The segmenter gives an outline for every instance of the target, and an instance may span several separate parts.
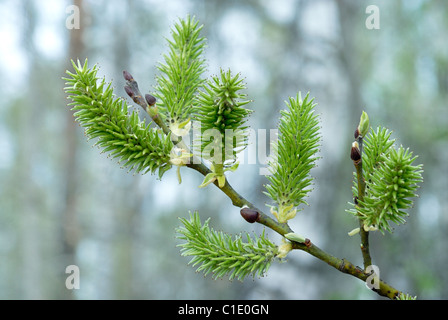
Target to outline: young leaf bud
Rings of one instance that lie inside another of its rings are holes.
[[[357,127],[354,133],[355,140],[356,139],[358,139],[359,135],[359,128]]]
[[[367,135],[369,128],[370,127],[368,114],[364,111],[363,112],[361,116],[359,124],[357,130],[358,128],[358,134],[364,137]]]
[[[360,228],[358,227],[354,229],[349,232],[348,233],[349,236],[354,236],[354,235],[359,233],[360,232]]]
[[[358,143],[356,141],[352,143],[351,151],[350,156],[352,160],[356,162],[360,160],[361,159],[361,155]]]
[[[252,223],[256,222],[259,218],[259,212],[250,208],[246,206],[244,206],[240,211],[241,216],[247,221],[247,222]]]
[[[294,241],[300,243],[305,243],[306,239],[306,238],[296,233],[288,233],[284,235],[284,237],[291,241]]]
[[[155,105],[156,101],[156,98],[153,96],[149,94],[146,94],[145,96],[146,102],[147,102],[150,107],[151,105],[151,107]]]

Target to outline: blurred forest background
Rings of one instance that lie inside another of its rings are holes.
[[[125,97],[121,72],[125,69],[131,72],[144,92],[151,92],[155,83],[156,65],[167,51],[165,40],[173,23],[189,14],[194,15],[204,26],[202,35],[208,38],[208,74],[215,74],[222,66],[245,76],[254,113],[249,120],[255,130],[276,128],[280,110],[285,107],[284,100],[300,91],[315,96],[322,122],[322,157],[313,173],[315,184],[307,207],[292,221],[292,228],[335,256],[362,264],[358,237],[346,235],[358,224],[345,210],[352,199],[351,191],[353,166],[349,154],[353,133],[363,109],[368,112],[373,128],[381,125],[393,130],[393,137],[420,156],[416,162],[424,164],[424,182],[406,224],[396,228],[393,234],[371,234],[371,247],[374,263],[380,267],[380,277],[395,287],[423,299],[447,299],[448,183],[448,2],[439,0],[380,1],[270,0],[224,1],[213,0],[115,1],[1,0],[0,49],[0,299],[378,299],[361,281],[338,272],[306,253],[295,251],[289,254],[287,263],[274,263],[266,277],[242,282],[205,278],[186,263],[190,260],[180,256],[174,230],[179,224],[178,217],[187,217],[189,210],[198,210],[203,220],[211,216],[211,227],[236,234],[244,230],[261,233],[261,226],[247,224],[240,216],[239,210],[214,186],[198,190],[203,177],[183,167],[183,183],[178,185],[175,170],[169,171],[160,182],[155,176],[130,174],[86,140],[82,129],[74,122],[63,90],[65,70],[71,69],[70,59],[89,59],[89,65],[100,64],[99,75],[114,83],[116,95]],[[242,164],[237,174],[229,175],[230,183],[245,197],[262,208],[267,199],[262,193],[266,178],[258,174],[259,165]],[[80,290],[67,290],[65,267],[74,264],[80,268]],[[372,4],[380,9],[380,29],[366,29],[366,7]],[[72,3],[80,9],[80,28],[69,30],[66,25]],[[278,244],[281,239],[275,234],[269,233]]]

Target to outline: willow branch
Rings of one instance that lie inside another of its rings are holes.
[[[302,250],[308,253],[325,262],[332,267],[341,272],[355,277],[365,282],[366,282],[371,274],[366,272],[362,269],[354,265],[350,262],[344,259],[340,259],[335,257],[319,248],[311,242],[305,242],[305,244],[294,242],[293,244],[293,248]],[[395,299],[399,296],[401,292],[380,279],[379,282],[379,286],[378,290],[373,287],[370,289],[380,295],[391,299]]]
[[[363,201],[364,199],[366,185],[365,180],[363,176],[362,161],[362,153],[363,139],[361,135],[357,135],[359,136],[355,138],[358,144],[359,152],[359,157],[352,158],[356,170],[358,189],[358,200]],[[373,264],[372,263],[372,259],[370,254],[369,241],[369,231],[365,230],[364,225],[361,219],[359,219],[360,229],[361,246],[360,244],[364,265],[364,269]]]
[[[247,222],[257,222],[267,227],[283,236],[293,231],[287,223],[280,223],[272,218],[238,193],[229,183],[227,178],[224,187],[219,187],[217,180],[213,182],[232,202],[234,206],[241,208],[246,206],[252,210],[255,214],[254,219]],[[296,242],[292,241],[292,248],[304,251],[310,254],[341,272],[355,277],[365,282],[371,274],[367,273],[362,269],[354,265],[350,262],[344,259],[339,259],[324,251],[318,247],[307,238],[304,243]],[[139,90],[137,83],[127,71],[123,72],[124,77],[127,82],[125,89],[127,93],[133,100],[137,104],[147,111],[154,122],[163,130],[165,134],[173,134],[161,119],[158,113],[152,96],[146,95],[144,100]],[[401,292],[380,279],[379,289],[371,288],[380,295],[394,300]],[[196,171],[205,176],[212,172],[207,166],[194,156],[192,156],[186,166]],[[361,227],[361,234],[364,263],[365,267],[371,265],[371,261],[368,248],[368,232]],[[355,165],[358,176],[358,187],[359,193],[358,197],[363,197],[365,190],[365,182],[362,176],[362,161],[358,161]],[[177,145],[182,148],[187,148],[183,141],[179,140]]]
[[[258,212],[258,216],[255,221],[266,226],[271,229],[282,235],[293,232],[287,223],[280,223],[273,219],[269,216],[263,212],[233,189],[226,178],[226,184],[221,188],[219,188],[218,181],[214,181],[214,184],[231,200],[233,205],[240,208],[246,206]],[[197,164],[191,163],[186,165],[188,167],[197,171],[205,176],[211,172],[203,163]]]
[[[158,112],[157,107],[155,104],[156,101],[154,97],[148,94],[144,98],[139,89],[138,84],[131,74],[127,71],[123,71],[123,76],[126,81],[126,85],[124,88],[126,92],[133,101],[149,114],[152,120],[163,130],[165,134],[168,134],[170,131],[168,127],[162,120]]]
[[[301,250],[306,252],[325,262],[340,272],[353,276],[365,282],[371,274],[366,272],[362,269],[354,265],[349,261],[337,258],[319,248],[308,239],[306,239],[304,243],[293,242],[293,249]],[[219,188],[218,184],[215,180],[215,185],[231,199],[233,205],[240,207],[247,206],[258,213],[254,222],[262,224],[283,236],[292,231],[287,223],[280,223],[271,218],[256,207],[237,192],[233,188],[227,181],[223,188]],[[401,292],[380,279],[378,289],[373,288],[371,289],[380,295],[394,300]],[[199,172],[205,176],[205,175],[211,171],[203,164],[192,164],[187,166]]]

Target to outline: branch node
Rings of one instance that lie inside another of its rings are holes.
[[[344,272],[345,266],[345,260],[346,259],[342,258],[339,266],[338,269],[340,272]]]
[[[306,246],[306,247],[310,248],[312,245],[312,241],[311,243],[310,239],[306,238],[304,243]]]

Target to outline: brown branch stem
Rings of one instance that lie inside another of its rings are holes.
[[[353,276],[359,279],[364,282],[369,281],[369,277],[372,276],[371,274],[366,272],[361,268],[354,265],[349,261],[342,259],[337,258],[331,255],[319,248],[311,242],[304,244],[293,242],[293,248],[302,250],[308,253],[325,262],[332,267],[343,273]],[[378,288],[373,287],[372,285],[371,289],[380,295],[392,299],[396,299],[401,292],[380,279],[379,278]]]
[[[356,139],[358,143],[360,152],[360,160],[353,161],[356,171],[357,180],[358,188],[358,201],[363,201],[365,193],[366,185],[365,180],[363,174],[362,163],[362,156],[363,138],[359,135]],[[372,259],[370,254],[369,239],[369,233],[364,227],[363,220],[359,219],[360,230],[361,246],[360,244],[364,265],[364,271],[367,267],[372,265]],[[358,203],[358,207],[362,204]]]

